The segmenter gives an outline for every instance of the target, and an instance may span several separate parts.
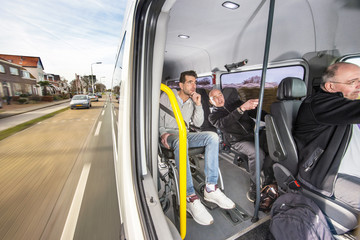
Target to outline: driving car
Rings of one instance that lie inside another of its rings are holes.
[[[102,93],[101,92],[97,92],[96,95],[98,98],[102,98]]]
[[[91,106],[91,101],[89,96],[87,95],[74,95],[70,102],[70,107],[71,109],[78,108],[85,108],[89,109]]]
[[[97,95],[93,93],[89,93],[88,95],[91,101],[97,101],[98,103],[99,99],[98,101],[98,96]]]

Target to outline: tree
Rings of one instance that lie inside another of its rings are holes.
[[[48,95],[47,92],[47,86],[49,86],[50,85],[49,81],[39,81],[38,84],[43,88],[42,91],[43,89],[43,94],[44,96]]]
[[[104,84],[100,83],[96,83],[94,87],[95,88],[95,92],[103,92],[106,88],[106,86]]]

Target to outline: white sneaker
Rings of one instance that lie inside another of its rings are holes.
[[[224,209],[231,209],[235,207],[235,203],[232,200],[225,196],[225,194],[218,188],[217,187],[215,191],[207,192],[206,187],[204,190],[204,198],[205,200],[216,204],[220,207]]]
[[[214,221],[212,217],[205,207],[197,197],[193,202],[187,202],[187,213],[188,211],[196,222],[202,225],[211,225]]]

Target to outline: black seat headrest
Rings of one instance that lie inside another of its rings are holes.
[[[306,85],[304,81],[302,79],[294,77],[288,77],[283,79],[280,83],[278,87],[277,94],[277,99],[280,100],[292,100],[300,98],[306,96]]]
[[[222,91],[222,92],[224,96],[224,98],[227,104],[231,104],[237,101],[239,101],[239,95],[236,89],[237,88],[233,88],[229,87],[228,88],[224,88]]]

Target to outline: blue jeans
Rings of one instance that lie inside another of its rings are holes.
[[[197,133],[191,132],[187,132],[187,144],[188,148],[205,147],[205,168],[204,170],[206,179],[205,180],[206,184],[217,184],[218,178],[218,166],[219,142],[218,135],[213,132],[201,132]],[[179,138],[178,134],[173,134],[168,137],[167,141],[170,147],[170,148],[174,150],[175,159],[177,167],[179,168]],[[192,176],[190,171],[190,167],[189,163],[188,154],[186,154],[187,170],[187,196],[195,193],[193,185]]]

